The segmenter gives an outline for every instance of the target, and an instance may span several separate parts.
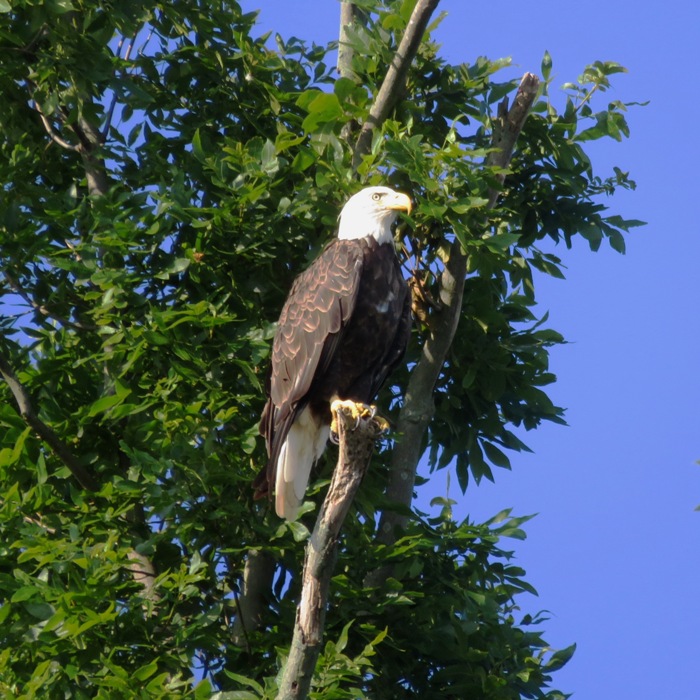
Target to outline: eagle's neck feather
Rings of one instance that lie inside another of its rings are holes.
[[[338,234],[338,238],[347,240],[373,237],[380,244],[392,243],[393,239],[391,228],[395,216],[386,216],[386,211],[382,217],[375,217],[367,216],[360,218],[341,216]]]

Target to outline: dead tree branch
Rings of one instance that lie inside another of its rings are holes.
[[[353,69],[354,50],[349,41],[349,33],[352,28],[357,25],[363,15],[355,3],[347,0],[342,0],[340,7],[340,22],[338,47],[337,70],[340,77],[355,81],[359,80]],[[353,119],[344,125],[341,131],[341,138],[349,144],[352,143],[359,127],[357,120]]]
[[[107,194],[110,184],[103,158],[98,151],[105,141],[101,131],[81,115],[76,123],[72,124],[72,128],[80,142],[80,153],[85,171],[89,194],[94,197],[100,197]]]
[[[455,334],[461,313],[466,272],[467,256],[456,239],[451,245],[439,283],[439,299],[442,309],[435,316],[433,331],[424,344],[420,359],[411,375],[396,430],[402,437],[393,450],[387,496],[389,501],[408,507],[412,501],[417,465],[423,452],[425,432],[434,414],[433,392]],[[509,109],[507,97],[500,103],[494,126],[492,144],[494,149],[487,159],[486,165],[505,170],[509,165],[515,144],[538,92],[539,78],[527,72],[523,77],[513,103]],[[396,541],[396,533],[405,527],[408,518],[393,511],[384,511],[380,522],[378,540],[386,545]],[[494,207],[499,195],[499,189],[490,189],[487,209]],[[381,572],[375,572],[368,581],[368,585],[379,585],[384,577]],[[505,176],[501,173],[498,177],[502,183]]]
[[[342,407],[336,413],[339,431],[339,457],[330,486],[306,549],[301,594],[289,656],[284,667],[277,700],[304,700],[308,694],[314,670],[321,648],[329,588],[337,553],[339,533],[357,490],[368,467],[376,440],[384,430],[380,418],[363,418],[355,429],[355,419],[348,408]]]

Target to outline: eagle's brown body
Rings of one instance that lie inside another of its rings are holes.
[[[279,515],[293,519],[304,492],[311,466],[324,450],[328,438],[331,419],[330,403],[336,398],[364,403],[372,402],[386,378],[403,356],[410,333],[410,297],[392,241],[380,243],[372,235],[346,240],[334,239],[309,268],[297,277],[281,313],[273,345],[271,367],[267,385],[268,399],[262,415],[260,430],[266,441],[269,457],[267,466],[255,481],[258,497],[276,489],[276,507]],[[281,468],[289,473],[286,480],[277,472]],[[285,489],[290,492],[285,505]]]

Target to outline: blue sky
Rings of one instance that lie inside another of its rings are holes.
[[[555,648],[576,642],[579,648],[569,665],[555,675],[555,685],[578,700],[696,698],[700,692],[700,608],[699,583],[700,481],[700,393],[698,308],[700,247],[697,116],[700,111],[696,64],[700,9],[686,0],[665,4],[593,0],[577,6],[549,0],[536,3],[467,3],[462,0],[441,0],[440,9],[449,13],[435,36],[443,45],[442,56],[454,64],[479,57],[513,57],[513,78],[527,71],[538,72],[545,49],[553,56],[554,88],[577,77],[588,62],[614,60],[626,66],[630,73],[616,76],[606,98],[650,103],[629,112],[630,140],[596,145],[592,152],[599,175],[607,174],[614,165],[629,171],[639,186],[635,192],[622,192],[609,202],[612,212],[649,222],[628,236],[626,256],[605,248],[593,255],[581,240],[572,250],[558,249],[567,267],[567,280],[539,279],[540,311],[550,310],[550,326],[562,332],[571,343],[552,352],[552,369],[558,378],[549,395],[567,410],[568,427],[548,425],[526,436],[534,455],[514,455],[512,472],[497,470],[495,484],[485,483],[461,496],[453,485],[451,495],[460,501],[455,514],[481,521],[510,506],[516,515],[539,514],[526,525],[528,540],[513,543],[517,562],[540,593],[531,608],[551,610],[545,636]],[[245,9],[261,9],[260,28],[323,42],[337,37],[339,3],[328,0],[242,0]],[[445,473],[437,473],[421,495],[421,500],[446,493]]]

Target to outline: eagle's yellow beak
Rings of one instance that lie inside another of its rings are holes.
[[[404,211],[410,215],[412,208],[412,203],[410,199],[406,194],[398,192],[394,192],[390,198],[385,202],[385,206],[387,209]]]

